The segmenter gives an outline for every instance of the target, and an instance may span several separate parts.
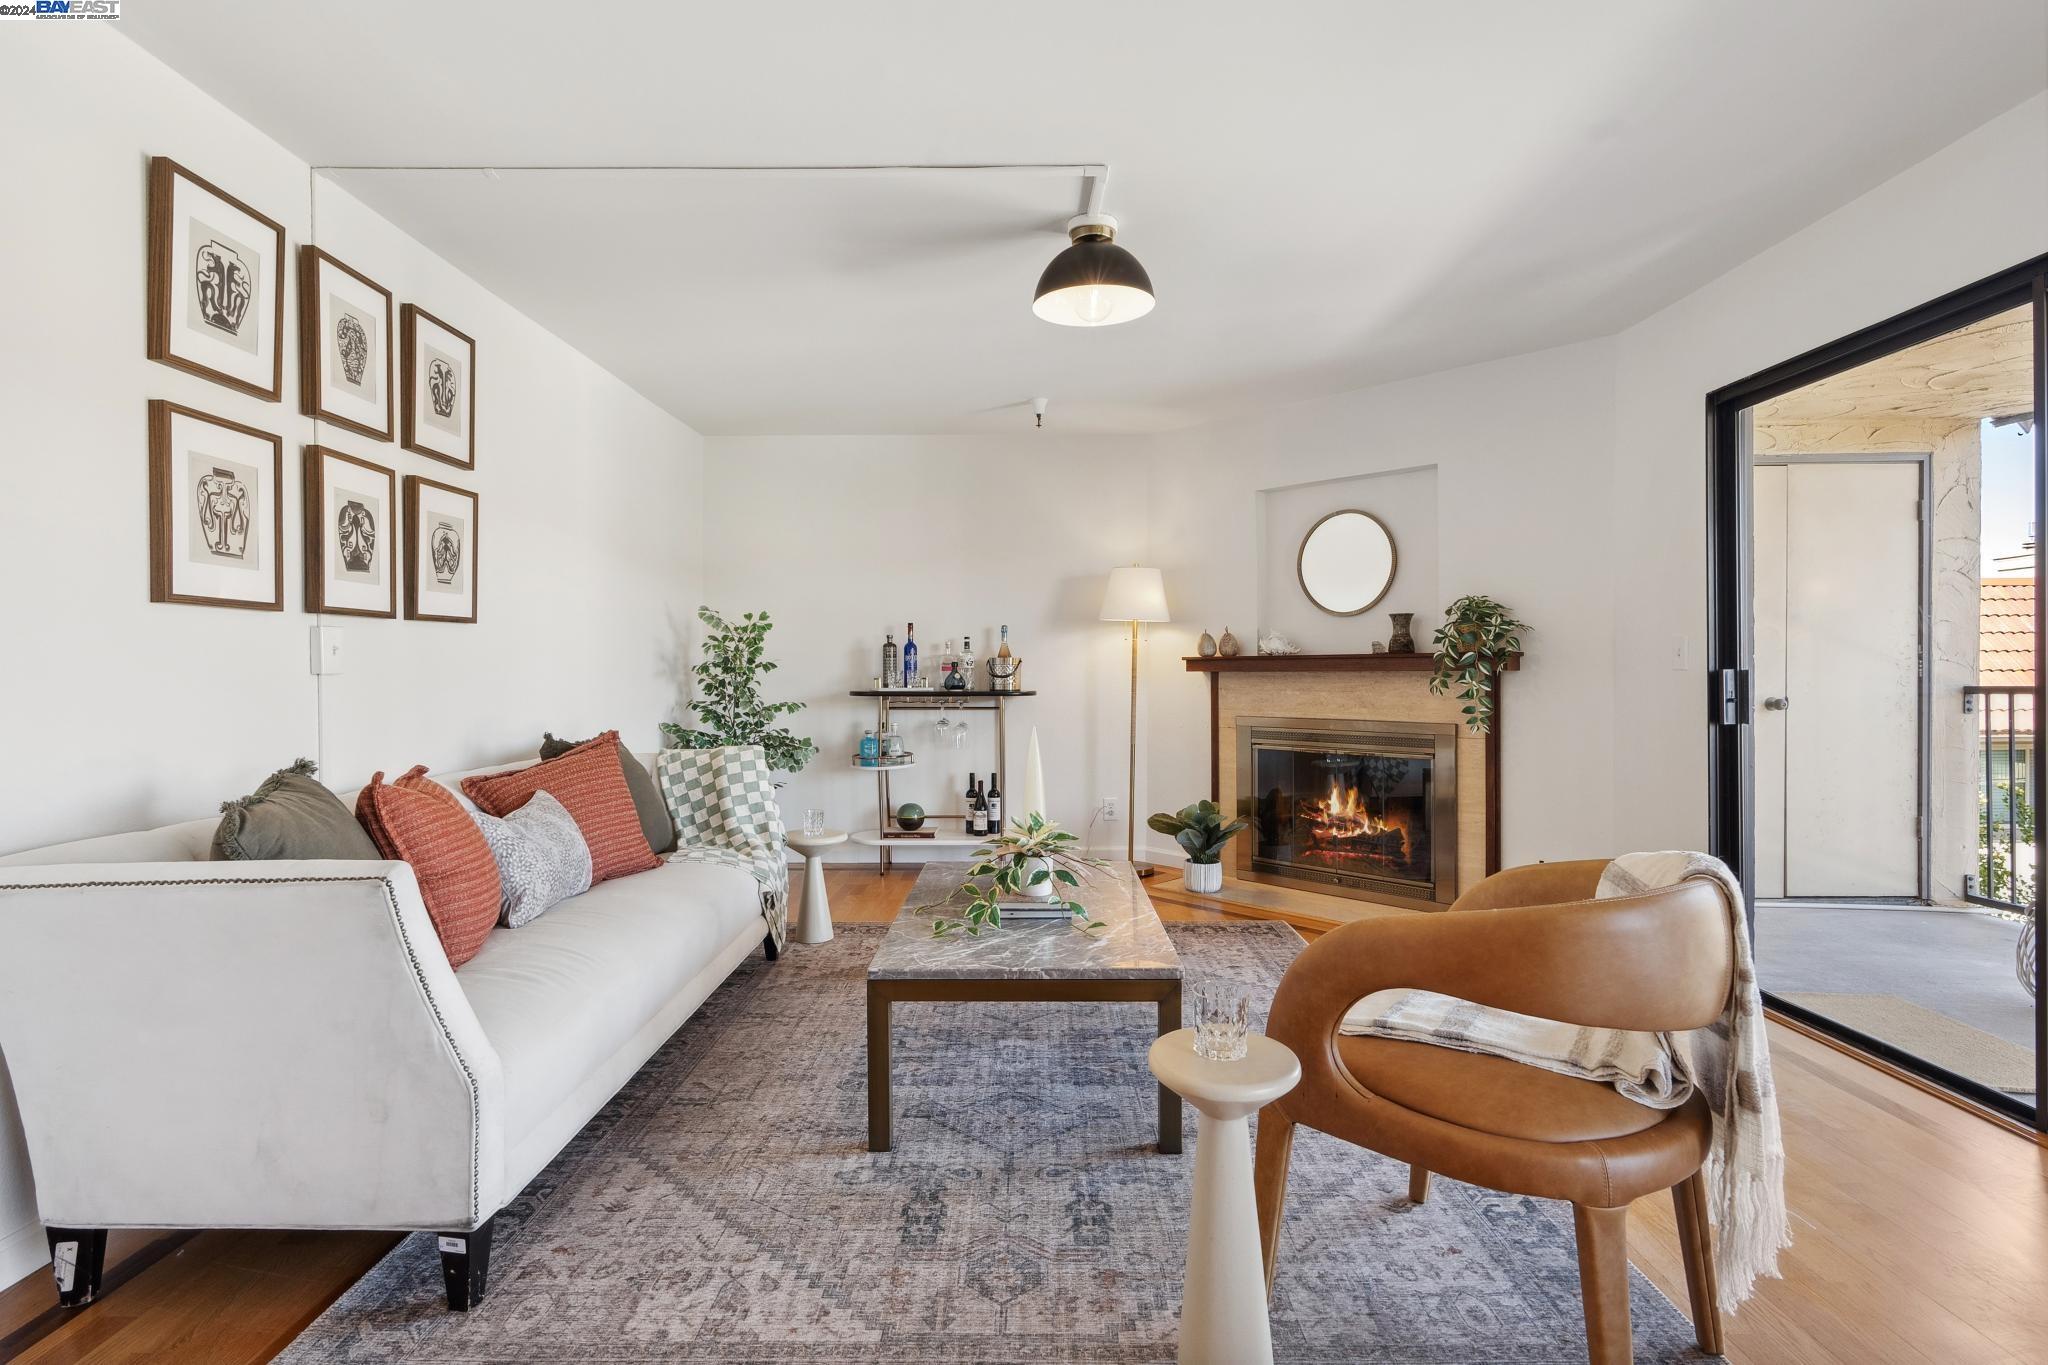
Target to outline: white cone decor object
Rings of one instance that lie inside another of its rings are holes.
[[[1035,725],[1030,732],[1027,746],[1022,793],[1021,814],[1028,818],[1031,814],[1046,815],[1046,803],[1040,744]]]

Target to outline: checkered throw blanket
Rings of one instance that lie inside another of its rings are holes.
[[[785,833],[764,751],[760,746],[725,746],[708,749],[668,749],[658,755],[656,777],[678,832],[678,847],[671,859],[736,866],[751,873],[760,884],[762,915],[778,950],[786,943],[789,877],[785,853]]]
[[[1731,1312],[1751,1295],[1757,1277],[1778,1274],[1778,1253],[1792,1242],[1783,1190],[1784,1148],[1762,1009],[1740,885],[1723,863],[1705,854],[1652,851],[1618,857],[1604,870],[1595,896],[1602,898],[1637,895],[1693,878],[1712,881],[1728,907],[1735,965],[1733,987],[1721,1018],[1707,1028],[1681,1034],[1596,1029],[1538,1019],[1419,990],[1388,990],[1366,997],[1347,1011],[1339,1032],[1430,1044],[1503,1057],[1565,1075],[1609,1084],[1634,1101],[1659,1109],[1677,1108],[1698,1091],[1712,1112],[1713,1132],[1706,1164],[1709,1212],[1718,1234],[1715,1248],[1720,1307]]]

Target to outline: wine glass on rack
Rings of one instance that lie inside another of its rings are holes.
[[[951,727],[950,737],[954,750],[959,751],[966,749],[969,733],[969,726],[964,714]]]
[[[942,705],[937,708],[938,716],[934,726],[935,736],[935,747],[942,748],[949,742],[949,733],[952,728],[947,715],[947,709]]]

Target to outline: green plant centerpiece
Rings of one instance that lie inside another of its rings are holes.
[[[773,627],[767,612],[747,613],[735,623],[708,607],[699,607],[698,618],[708,630],[703,647],[703,661],[695,667],[696,695],[691,704],[700,729],[666,722],[660,727],[671,747],[696,749],[733,745],[758,745],[764,750],[770,769],[790,773],[800,772],[819,751],[813,742],[774,722],[805,709],[804,702],[764,702],[761,693],[761,678],[778,666],[765,657],[765,637]]]
[[[1090,868],[1103,866],[1102,862],[1073,851],[1079,837],[1035,812],[1026,818],[1012,821],[1008,828],[977,848],[966,879],[945,905],[963,896],[967,902],[959,918],[938,917],[933,923],[933,937],[941,937],[962,929],[977,936],[983,927],[1001,927],[1001,902],[1027,897],[1066,909],[1076,926],[1089,931],[1105,928],[1104,922],[1091,920],[1085,906],[1065,896],[1067,891],[1080,885]]]
[[[1435,654],[1430,690],[1439,696],[1457,687],[1465,723],[1474,734],[1489,734],[1495,708],[1494,695],[1501,669],[1521,650],[1520,632],[1528,629],[1507,607],[1490,598],[1477,594],[1461,597],[1446,610],[1446,620],[1434,635]]]
[[[1218,864],[1230,839],[1247,827],[1247,822],[1241,819],[1225,821],[1217,804],[1208,800],[1201,800],[1174,813],[1155,813],[1147,820],[1148,828],[1174,838],[1187,854],[1190,862],[1197,865]]]

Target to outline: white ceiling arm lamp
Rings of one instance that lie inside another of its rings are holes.
[[[1091,175],[1085,210],[1066,224],[1071,245],[1056,256],[1041,275],[1032,306],[1037,317],[1060,325],[1090,327],[1113,325],[1138,319],[1151,311],[1156,301],[1149,275],[1132,253],[1114,243],[1118,221],[1102,209],[1108,172],[1106,165]]]

